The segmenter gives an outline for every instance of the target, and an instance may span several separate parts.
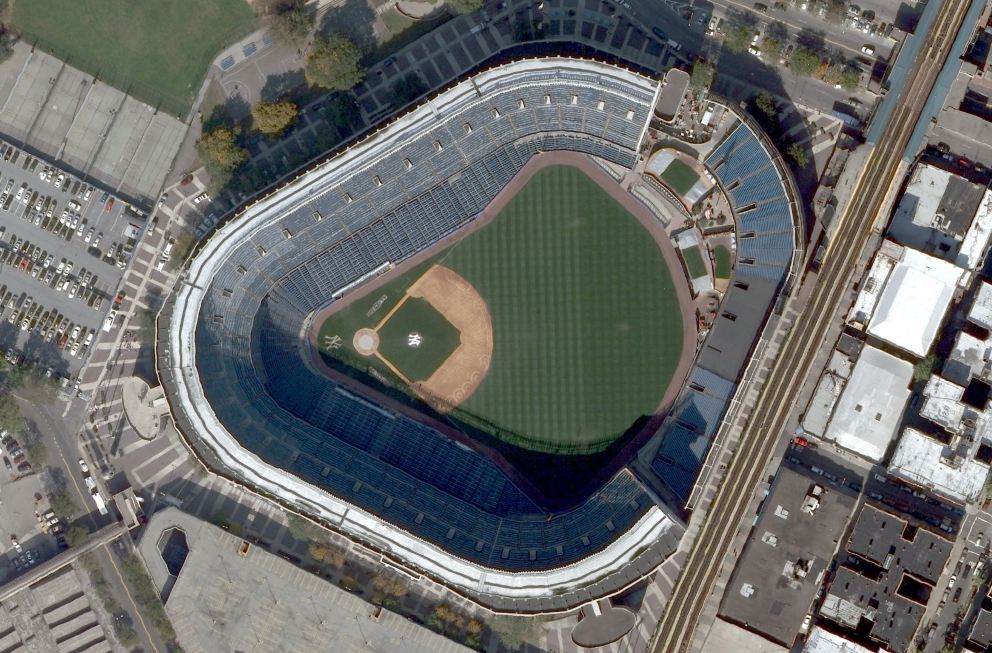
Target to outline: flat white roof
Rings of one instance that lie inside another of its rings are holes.
[[[911,176],[906,189],[897,207],[893,217],[893,226],[897,226],[901,222],[907,221],[920,227],[930,227],[951,177],[951,173],[927,164],[921,164],[916,167]]]
[[[969,457],[962,457],[954,461],[952,450],[942,443],[912,428],[906,428],[893,455],[889,468],[890,474],[931,490],[935,493],[959,503],[966,503],[977,499],[983,490],[989,467]]]
[[[844,389],[824,438],[873,462],[880,462],[895,433],[902,413],[911,393],[909,387],[913,372],[913,365],[875,348],[866,346],[856,364],[850,379]]]
[[[822,629],[818,626],[814,626],[808,636],[803,651],[806,653],[873,653],[871,650],[853,642],[847,640],[838,635],[834,634]]]
[[[992,285],[985,281],[981,281],[973,304],[968,314],[968,319],[975,324],[991,331],[992,331]]]
[[[989,362],[992,357],[992,343],[978,338],[964,331],[959,331],[956,336],[954,346],[940,374],[959,385],[967,385],[972,376],[986,377],[988,370]]]
[[[881,245],[864,280],[861,284],[858,295],[847,319],[848,323],[862,329],[867,325],[874,313],[876,306],[889,278],[902,255],[903,247],[889,240],[884,240]]]
[[[953,297],[955,289],[965,272],[951,263],[905,248],[901,260],[896,264],[883,289],[867,329],[869,333],[895,346],[921,357],[927,354],[938,332],[940,325]]]
[[[992,190],[987,189],[984,194],[971,224],[962,242],[956,262],[959,266],[972,270],[978,269],[983,266],[988,249],[990,236],[992,236]]]

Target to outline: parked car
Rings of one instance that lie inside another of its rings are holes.
[[[29,473],[32,469],[31,465],[26,462],[21,464],[17,468],[18,473]]]

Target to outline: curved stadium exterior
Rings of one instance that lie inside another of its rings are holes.
[[[674,507],[663,512],[656,495],[626,467],[571,510],[550,515],[533,503],[495,463],[423,424],[386,409],[315,370],[304,335],[315,312],[329,304],[336,291],[426,249],[473,220],[531,157],[543,151],[566,150],[589,154],[632,169],[658,93],[658,82],[622,68],[590,60],[547,58],[520,61],[492,68],[452,87],[240,212],[205,240],[160,316],[157,352],[159,374],[179,431],[212,469],[319,520],[389,556],[499,609],[538,611],[566,609],[633,582],[656,567],[676,549],[683,527],[671,514],[684,506],[733,392],[738,374],[703,368],[705,350],[653,447],[652,484]],[[771,304],[782,287],[796,248],[792,233],[780,254],[747,256],[741,267],[769,291],[742,299]],[[723,157],[728,158],[749,139],[766,158],[758,169],[777,171],[773,155],[744,124]],[[765,220],[772,236],[794,229],[794,206]],[[765,314],[749,334],[745,362]],[[779,179],[776,198],[788,195],[786,185]],[[711,161],[721,182],[722,161]]]

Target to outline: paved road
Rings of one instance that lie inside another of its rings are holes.
[[[750,416],[738,449],[698,536],[656,633],[653,650],[682,653],[690,650],[699,616],[704,607],[737,527],[747,510],[752,492],[763,475],[775,446],[784,432],[796,398],[818,350],[807,344],[822,342],[831,324],[836,309],[847,295],[849,277],[869,240],[872,226],[888,193],[896,179],[903,151],[970,3],[966,0],[946,0],[932,28],[929,45],[913,64],[906,87],[878,148],[871,153],[855,188],[852,200],[843,214],[805,311],[800,315],[769,376],[762,395]]]

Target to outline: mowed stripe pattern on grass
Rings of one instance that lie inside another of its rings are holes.
[[[238,32],[255,18],[246,0],[171,0],[167,2],[123,0],[17,0],[13,5],[13,23],[24,32],[48,41],[55,47],[57,56],[78,57],[84,66],[97,68],[110,84],[118,86],[111,77],[120,75],[188,106],[197,93],[212,58],[218,54],[232,32]]]
[[[444,258],[444,263],[470,281],[487,301],[494,326],[494,355],[487,378],[461,408],[487,419],[522,437],[503,436],[517,444],[541,451],[587,453],[603,449],[641,416],[654,413],[674,373],[683,345],[682,318],[671,275],[657,243],[636,219],[577,168],[558,166],[540,170],[489,226],[455,245]]]

